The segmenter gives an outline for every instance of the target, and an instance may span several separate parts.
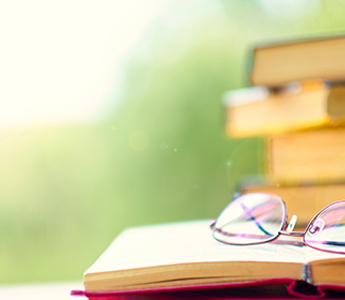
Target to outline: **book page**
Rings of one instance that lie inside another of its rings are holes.
[[[119,236],[101,256],[84,274],[92,273],[142,268],[154,266],[189,263],[204,262],[245,261],[274,262],[297,263],[303,264],[305,260],[304,258],[303,247],[294,246],[270,243],[250,246],[235,246],[223,244],[215,240],[212,236],[212,231],[209,227],[210,221],[197,221],[176,223],[161,225],[139,227],[126,230]]]
[[[329,253],[311,248],[306,246],[305,248],[304,246],[304,251],[306,259],[307,262],[311,262],[320,260],[333,259],[344,259],[345,261],[345,255],[343,254],[337,254]]]

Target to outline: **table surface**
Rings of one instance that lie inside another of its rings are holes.
[[[0,286],[0,299],[23,300],[59,300],[88,299],[81,297],[74,297],[70,296],[71,290],[79,290],[83,288],[81,282],[65,282],[63,283],[56,283],[28,284]]]

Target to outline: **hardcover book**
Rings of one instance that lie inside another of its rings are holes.
[[[276,182],[291,182],[300,183],[313,182],[316,184],[330,183],[345,180],[345,129],[338,126],[338,128],[318,130],[311,130],[278,135],[267,138],[267,177]]]
[[[237,137],[241,138],[250,136],[282,134],[287,132],[317,128],[336,126],[345,122],[345,86],[340,85],[332,86],[326,85],[317,85],[312,88],[290,89],[278,92],[274,92],[264,87],[255,87],[231,91],[225,94],[224,99],[227,111],[226,124],[226,133],[231,137]]]
[[[294,81],[301,81],[315,79],[319,79],[335,81],[343,81],[345,78],[345,54],[344,50],[345,44],[345,36],[336,36],[323,38],[302,40],[291,42],[278,43],[271,45],[266,45],[256,48],[254,52],[251,80],[252,85],[279,86]]]

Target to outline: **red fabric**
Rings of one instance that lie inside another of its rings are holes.
[[[82,291],[72,291],[70,295],[87,297],[90,300],[168,300],[198,299],[203,300],[222,300],[231,299],[235,300],[244,299],[292,299],[296,298],[317,299],[327,297],[325,290],[330,290],[344,292],[340,295],[332,295],[332,299],[345,299],[345,287],[341,286],[327,285],[314,287],[301,282],[297,282],[293,279],[289,278],[279,278],[250,282],[246,282],[226,284],[218,284],[198,286],[185,286],[164,288],[124,291],[102,291],[98,292]]]
[[[99,292],[79,291],[72,291],[71,295],[87,297],[90,300],[173,300],[192,299],[211,300],[242,299],[281,299],[302,298],[315,299],[327,296],[322,287],[312,287],[306,291],[304,287],[300,288],[295,280],[290,278],[280,278],[250,282],[246,282],[226,284],[218,284],[199,286],[190,286],[174,287],[145,290],[120,291],[103,291]]]
[[[275,279],[260,280],[256,281],[235,283],[214,284],[191,286],[180,286],[160,288],[150,289],[141,289],[121,291],[102,291],[98,292],[82,291],[72,291],[72,295],[80,296],[83,295],[88,297],[101,296],[106,297],[104,296],[123,295],[133,294],[156,293],[182,291],[196,291],[214,289],[234,288],[252,286],[274,285],[285,284],[291,284],[295,282],[295,280],[290,278],[273,278]]]

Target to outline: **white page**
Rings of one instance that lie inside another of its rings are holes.
[[[164,265],[185,263],[202,262],[241,261],[256,261],[279,262],[304,263],[304,255],[301,247],[269,243],[252,246],[233,246],[224,244],[216,241],[212,236],[212,232],[209,227],[210,221],[193,221],[191,222],[174,223],[170,224],[140,227],[126,230],[119,236],[101,256],[85,273],[101,272]]]
[[[329,253],[318,250],[312,249],[314,248],[308,247],[306,246],[304,250],[306,259],[309,262],[326,259],[334,259],[345,258],[345,255],[343,254],[337,254]]]

